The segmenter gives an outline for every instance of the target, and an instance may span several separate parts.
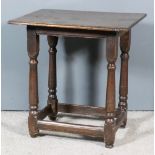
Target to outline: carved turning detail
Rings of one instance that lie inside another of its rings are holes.
[[[48,92],[49,92],[48,99],[48,105],[52,106],[51,107],[51,115],[49,115],[49,118],[53,120],[57,119],[56,118],[56,117],[58,110],[58,104],[57,106],[58,102],[56,92],[57,83],[56,79],[57,81],[56,72],[56,53],[57,51],[56,46],[58,41],[58,37],[50,36],[47,37],[47,38],[49,46],[49,67],[48,84],[48,89],[49,87]]]
[[[118,50],[118,38],[116,37],[108,37],[106,41],[106,55],[108,63],[107,67],[108,71],[107,82],[106,99],[106,105],[107,119],[105,120],[105,124],[104,128],[105,132],[104,138],[106,146],[107,147],[112,148],[110,147],[114,147],[113,146],[115,135],[114,127],[115,123],[114,117],[115,105],[115,71],[116,65],[115,67],[115,62],[117,58]]]
[[[30,59],[29,64],[30,68],[29,77],[29,109],[30,107],[28,122],[29,130],[29,134],[30,132],[31,137],[36,137],[34,136],[38,135],[39,131],[37,127],[37,116],[38,110],[37,112],[38,106],[38,101],[39,103],[38,94],[38,80],[37,69],[37,65],[38,63],[37,58],[39,51],[39,36],[37,35],[36,34],[34,30],[27,29],[27,44],[28,54]]]
[[[112,112],[113,114],[115,107],[115,71],[116,65],[115,67],[115,62],[117,58],[118,49],[117,48],[118,44],[117,46],[118,41],[117,37],[108,37],[107,40],[106,51],[106,55],[108,63],[107,68],[108,70],[107,83],[106,100],[106,109],[107,113],[111,113]]]
[[[119,102],[118,106],[122,112],[126,112],[126,116],[126,117],[122,125],[122,127],[125,127],[126,126],[127,116],[127,103],[128,95],[127,97],[128,93],[128,63],[129,55],[128,53],[130,49],[131,32],[129,31],[127,32],[120,37],[120,45],[121,53],[122,51],[120,58],[121,56],[121,68],[120,77],[119,94]]]

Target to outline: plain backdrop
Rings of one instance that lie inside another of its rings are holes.
[[[147,17],[132,29],[132,35],[130,55],[129,66],[129,91],[128,108],[131,110],[153,110],[153,57],[154,57],[153,50],[153,0],[84,0],[25,0],[2,0],[2,102],[2,110],[28,110],[28,62],[29,60],[27,55],[26,40],[26,26],[20,26],[8,25],[7,20],[18,17],[25,14],[36,10],[45,8],[52,9],[60,9],[92,11],[121,12],[138,12],[147,13]],[[104,106],[105,102],[106,79],[107,75],[105,53],[105,41],[103,40],[69,38],[59,38],[57,57],[57,78],[58,84],[57,91],[59,102],[67,103],[86,104],[98,106]],[[46,105],[48,93],[47,89],[48,61],[48,48],[46,36],[41,36],[40,43],[39,68],[39,92],[40,108]],[[117,95],[118,93],[119,79],[120,57],[118,57],[117,64],[116,77]],[[118,102],[118,94],[117,96],[117,104]]]

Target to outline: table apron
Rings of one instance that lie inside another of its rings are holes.
[[[120,32],[112,31],[107,31],[91,30],[85,30],[75,29],[59,28],[42,27],[27,26],[28,29],[32,29],[36,31],[35,32],[39,35],[57,36],[72,37],[89,38],[104,38],[110,36],[116,36],[120,35]]]

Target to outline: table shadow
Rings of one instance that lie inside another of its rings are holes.
[[[66,83],[65,89],[65,93],[66,101],[69,103],[73,103],[74,99],[74,95],[73,80],[73,71],[71,66],[72,60],[73,62],[73,57],[77,54],[81,53],[82,54],[86,54],[86,61],[88,70],[87,71],[87,78],[88,76],[87,82],[89,83],[88,88],[86,91],[88,92],[86,98],[86,103],[94,107],[97,100],[97,90],[96,84],[97,80],[97,64],[104,59],[102,58],[101,57],[100,45],[100,41],[102,40],[96,39],[92,39],[74,38],[64,38],[64,46],[66,57],[66,66],[67,70],[66,71],[66,75],[65,80],[66,78],[65,85]]]

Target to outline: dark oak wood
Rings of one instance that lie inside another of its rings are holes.
[[[37,117],[38,120],[42,120],[51,114],[51,105],[48,104],[48,105],[38,112]]]
[[[62,28],[78,29],[91,30],[113,31],[124,31],[128,29],[129,29],[146,16],[146,14],[140,13],[131,13],[103,12],[99,12],[81,11],[61,10],[42,9],[37,11],[36,11],[19,18],[12,20],[9,21],[10,24],[19,24],[35,26],[53,27]]]
[[[65,104],[60,104],[60,102],[58,107],[59,111],[59,112],[70,113],[72,113],[84,115],[89,115],[99,117],[106,117],[106,113],[105,108],[101,107],[97,107],[89,106],[81,105]]]
[[[51,115],[49,115],[49,117],[51,120],[55,120],[56,118],[57,113],[58,109],[58,101],[56,93],[57,82],[56,75],[56,53],[57,51],[56,46],[58,41],[58,37],[50,36],[47,37],[48,43],[50,48],[49,49],[49,67],[48,86],[49,88],[48,93],[49,91],[48,99],[48,103],[51,107]]]
[[[61,122],[57,122],[43,121],[38,121],[37,124],[39,129],[41,130],[56,131],[63,132],[67,132],[71,133],[78,134],[86,136],[95,137],[101,137],[103,140],[104,134],[104,128],[101,126],[86,125],[78,124],[74,124]]]
[[[120,38],[120,47],[122,52],[121,55],[121,68],[120,77],[119,94],[119,102],[118,107],[120,108],[122,112],[126,112],[127,110],[127,101],[128,95],[127,97],[128,93],[128,63],[129,55],[128,53],[130,49],[131,35],[131,31],[126,32],[124,35],[123,34]],[[123,127],[127,126],[126,125],[127,119],[127,112],[126,114],[126,118],[123,123],[122,126]]]
[[[104,128],[105,132],[104,138],[106,146],[106,147],[110,148],[113,147],[114,140],[115,136],[115,133],[113,129],[115,124],[114,116],[115,108],[115,67],[116,69],[115,64],[117,58],[118,52],[118,37],[107,37],[106,42],[106,55],[108,63],[107,67],[108,71],[107,83],[106,98],[106,105],[107,119],[105,120],[105,124]]]
[[[121,127],[125,127],[127,120],[127,106],[128,84],[128,64],[131,35],[131,28],[142,19],[146,16],[146,14],[140,13],[118,13],[78,11],[56,10],[43,9],[13,20],[8,21],[11,24],[16,24],[27,25],[27,42],[28,54],[30,59],[29,88],[29,108],[30,106],[28,121],[29,132],[31,137],[35,137],[39,134],[39,130],[44,130],[66,132],[99,138],[105,141],[105,146],[109,148],[113,147],[116,132]],[[95,38],[106,38],[106,56],[108,64],[107,67],[107,78],[106,101],[106,108],[71,104],[66,103],[66,104],[58,103],[56,91],[57,84],[56,71],[56,54],[57,50],[56,47],[59,36],[70,37]],[[48,96],[47,105],[42,110],[38,111],[38,105],[39,101],[38,92],[38,78],[37,63],[38,65],[37,57],[39,53],[39,35],[47,35],[47,37],[49,48],[49,62],[48,85]],[[99,118],[106,122],[103,126],[95,126],[78,124],[74,124],[61,122],[57,122],[56,119],[59,114],[76,114],[82,116],[91,116]],[[116,108],[115,79],[115,71],[116,67],[115,64],[118,53],[118,39],[120,36],[121,60],[120,82],[119,89],[119,101],[118,108]],[[50,121],[44,120],[48,115]]]
[[[107,117],[106,109],[102,107],[88,106],[82,105],[68,104],[62,103],[58,103],[58,112],[63,113],[63,115],[66,114],[73,114],[86,117],[91,117],[95,118],[106,119]],[[52,114],[51,109],[51,107],[49,103],[46,107],[39,111],[37,116],[38,120],[42,120],[48,116]],[[121,113],[120,109],[115,109],[114,116],[116,119],[120,114]]]
[[[120,115],[119,114],[116,120],[116,123],[114,127],[114,132],[116,132],[120,126],[121,128],[122,126],[122,124],[126,118],[126,113],[128,112],[121,112]]]
[[[111,113],[114,112],[115,106],[115,67],[116,69],[115,64],[117,58],[118,52],[118,38],[116,37],[108,37],[106,40],[106,55],[108,63],[107,67],[108,71],[107,83],[106,100],[106,109],[107,113]]]
[[[47,35],[56,36],[71,37],[93,38],[103,38],[107,36],[107,35],[110,36],[114,36],[119,34],[119,32],[114,32],[108,31],[110,32],[104,31],[91,30],[75,29],[63,28],[59,28],[43,27],[35,27],[36,33],[40,35]],[[31,26],[28,27],[31,27],[33,29],[35,28]],[[120,34],[122,33],[121,31]]]
[[[39,131],[37,127],[37,112],[39,99],[38,98],[38,81],[37,68],[38,60],[37,62],[37,57],[39,53],[39,36],[35,33],[36,32],[30,29],[27,29],[27,44],[28,54],[30,59],[29,64],[30,64],[29,81],[29,108],[30,106],[29,116],[28,120],[29,132],[31,136],[31,137],[35,137],[38,133]]]

